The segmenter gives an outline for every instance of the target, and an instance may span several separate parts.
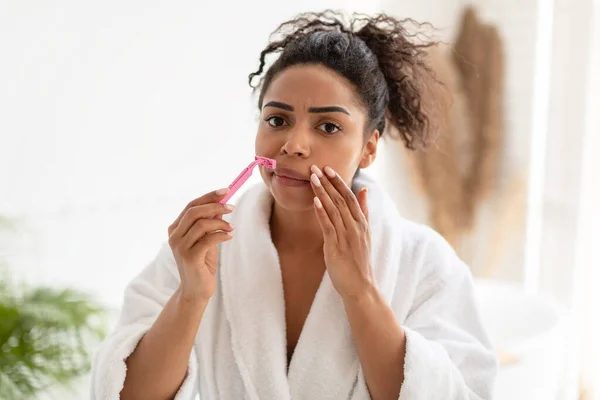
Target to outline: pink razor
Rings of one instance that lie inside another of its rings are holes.
[[[267,168],[271,169],[275,169],[276,165],[276,160],[268,158],[259,156],[255,156],[255,160],[248,165],[235,179],[229,186],[229,193],[218,203],[224,204],[231,198],[246,181],[252,174],[253,169],[256,165],[260,165]]]

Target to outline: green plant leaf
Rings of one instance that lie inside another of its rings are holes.
[[[91,349],[105,336],[106,316],[105,310],[85,293],[70,289],[58,289],[46,287],[33,287],[10,285],[4,281],[0,281],[0,399],[33,399],[37,393],[49,387],[58,385],[68,387],[74,379],[90,371]]]
[[[23,399],[28,397],[28,395],[22,391],[18,385],[14,383],[12,379],[2,371],[0,369],[0,394],[3,399],[11,400],[14,399]]]

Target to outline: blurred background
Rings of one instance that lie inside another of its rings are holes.
[[[275,27],[298,12],[334,9],[371,14],[381,12],[434,24],[429,36],[447,43],[431,52],[431,65],[451,90],[454,105],[439,121],[443,131],[438,145],[426,153],[409,153],[400,142],[384,141],[378,159],[370,172],[386,186],[406,218],[429,224],[442,233],[472,269],[484,320],[501,362],[495,399],[600,399],[600,312],[598,239],[600,235],[600,137],[600,0],[341,0],[197,2],[135,1],[0,1],[0,277],[0,398],[34,398],[87,399],[87,362],[104,330],[112,328],[126,284],[151,261],[167,237],[167,227],[192,198],[227,185],[252,158],[258,111],[246,78],[258,65],[258,57]],[[32,362],[23,371],[21,359],[25,333],[48,352],[44,365],[53,365],[57,352],[47,333],[58,330],[90,338],[74,350],[71,341],[59,352],[61,366],[78,361],[68,375]],[[73,384],[67,392],[59,387],[65,382]],[[99,320],[103,308],[109,317]]]

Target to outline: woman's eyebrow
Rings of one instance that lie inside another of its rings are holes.
[[[295,109],[291,106],[287,104],[275,101],[271,101],[266,104],[265,104],[263,108],[270,107],[274,107],[282,109],[288,111],[293,112],[294,110]]]
[[[307,110],[311,113],[323,113],[336,112],[340,112],[346,114],[350,116],[351,115],[345,108],[338,106],[329,106],[325,107],[312,107]]]
[[[308,112],[313,113],[319,113],[340,112],[346,114],[350,116],[351,114],[345,108],[338,106],[329,106],[325,107],[312,107],[308,109]],[[281,102],[275,101],[271,101],[266,104],[263,108],[268,107],[273,107],[282,109],[288,111],[293,112],[294,108],[287,104]]]

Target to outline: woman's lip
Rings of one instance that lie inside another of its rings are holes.
[[[309,185],[311,183],[307,180],[301,180],[288,177],[283,175],[273,174],[274,180],[279,184],[284,186],[297,187],[305,187]]]
[[[280,177],[282,177],[295,180],[308,182],[310,180],[302,174],[299,173],[295,171],[283,168],[279,168],[274,171],[274,174]]]
[[[276,173],[274,174],[278,177],[295,180],[301,182],[309,182],[309,180],[305,179],[299,179],[292,177],[289,176],[285,174],[280,174]]]

